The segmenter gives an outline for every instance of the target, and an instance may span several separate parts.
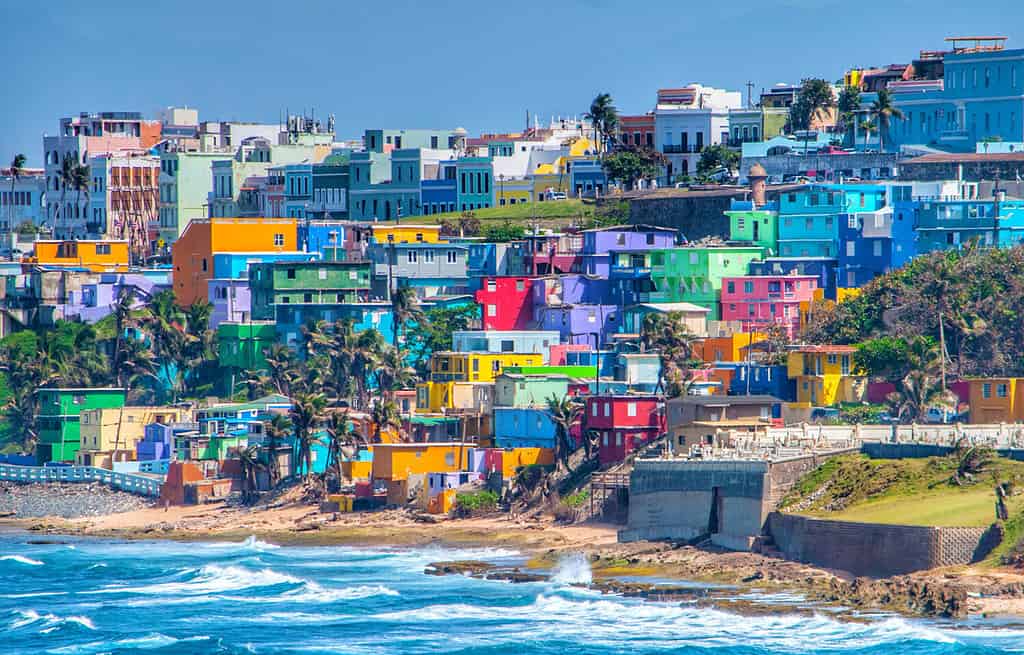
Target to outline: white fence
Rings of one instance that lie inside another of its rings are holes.
[[[99,482],[120,490],[141,495],[156,497],[160,495],[161,479],[135,474],[116,472],[96,467],[78,466],[56,467],[43,467],[0,464],[0,480],[4,480],[31,483],[68,482]]]

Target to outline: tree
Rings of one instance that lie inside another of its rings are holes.
[[[553,393],[547,402],[547,412],[556,428],[555,443],[555,454],[559,467],[571,472],[569,465],[569,458],[576,449],[576,445],[573,441],[571,433],[573,428],[579,421],[583,412],[582,404],[575,398],[568,396],[559,397]]]
[[[305,476],[309,478],[312,474],[312,450],[313,444],[318,442],[317,430],[323,420],[326,403],[325,397],[321,393],[314,392],[310,393],[301,393],[294,396],[290,416],[293,427],[296,445],[296,457],[293,465],[294,473],[298,473],[299,467],[295,464],[304,465]]]
[[[374,425],[374,441],[381,444],[381,436],[384,431],[396,430],[401,438],[402,426],[402,421],[397,407],[394,402],[387,400],[375,404],[371,411],[371,419]]]
[[[891,118],[901,119],[905,116],[902,111],[894,105],[891,93],[888,88],[883,88],[878,92],[877,97],[870,109],[870,114],[876,121],[879,131],[880,146],[879,151],[885,152],[885,141],[889,131]]]
[[[723,167],[731,171],[738,170],[740,159],[740,155],[737,151],[733,150],[722,144],[715,144],[707,147],[703,150],[697,165],[696,172],[699,177],[705,177],[713,171]]]
[[[409,287],[398,287],[392,291],[391,300],[392,317],[394,332],[394,346],[398,349],[402,332],[410,322],[419,322],[422,318],[423,313],[420,307],[413,288]]]
[[[799,91],[790,110],[789,125],[790,131],[807,130],[811,129],[816,121],[824,121],[828,115],[829,110],[835,107],[836,103],[832,86],[824,79],[808,78],[803,80]]]
[[[692,345],[696,338],[688,331],[682,312],[669,312],[665,313],[650,313],[644,317],[641,332],[641,343],[645,351],[656,352],[660,355],[661,361],[658,385],[667,396],[673,397],[685,394],[690,382],[690,372],[693,359]]]
[[[405,344],[409,354],[409,359],[421,377],[428,375],[429,357],[433,353],[452,349],[452,332],[469,329],[480,320],[480,306],[473,303],[454,307],[435,307],[426,311],[421,321],[407,329]]]
[[[69,218],[65,203],[67,190],[74,186],[78,163],[72,153],[66,152],[61,161],[61,167],[56,176],[61,189],[60,199],[55,208],[54,220],[56,221],[58,210],[65,221]]]
[[[901,380],[896,385],[896,390],[888,395],[886,399],[894,416],[899,420],[906,423],[916,422],[925,418],[928,410],[932,408],[938,408],[948,410],[956,407],[956,396],[951,392],[943,387],[937,377],[921,369],[913,369]]]
[[[326,427],[328,435],[328,470],[333,472],[339,482],[343,479],[342,468],[342,457],[352,458],[356,456],[360,445],[363,440],[360,434],[353,429],[347,410],[342,413],[335,412],[330,415]]]
[[[603,144],[611,141],[614,137],[614,132],[618,122],[618,114],[611,95],[607,93],[599,93],[592,101],[588,112],[584,114],[584,119],[590,122],[593,130],[594,138],[599,154],[604,150]]]
[[[378,387],[386,399],[394,400],[394,390],[409,388],[416,380],[415,370],[404,363],[407,357],[407,352],[391,347],[385,347],[379,354],[375,371],[378,383]]]
[[[242,485],[241,494],[241,499],[244,504],[251,504],[258,496],[258,485],[257,476],[258,470],[262,469],[263,465],[259,460],[259,449],[257,445],[245,447],[237,447],[236,452],[239,461]]]
[[[267,367],[270,387],[275,393],[286,396],[290,396],[293,382],[296,376],[297,363],[294,355],[288,347],[281,344],[275,343],[263,353]]]
[[[602,165],[606,174],[610,179],[618,181],[625,189],[629,190],[633,189],[638,181],[653,179],[659,175],[660,169],[666,162],[665,156],[649,148],[629,146],[620,148],[603,158]]]
[[[289,416],[282,414],[275,414],[270,421],[264,421],[264,432],[266,436],[266,445],[268,464],[268,475],[271,488],[275,487],[281,478],[278,457],[278,448],[293,434],[293,427]]]
[[[18,153],[13,158],[10,165],[11,187],[11,201],[9,205],[9,214],[8,227],[14,227],[14,204],[13,200],[14,196],[16,183],[20,178],[24,170],[27,160],[24,154]]]
[[[850,85],[846,85],[840,91],[837,103],[838,118],[837,123],[837,127],[845,136],[851,136],[855,139],[857,120],[857,115],[860,110],[860,89],[856,86]],[[851,140],[850,145],[856,145]]]
[[[877,131],[877,126],[872,120],[865,120],[860,123],[860,129],[864,134],[864,149],[867,149],[871,134]]]

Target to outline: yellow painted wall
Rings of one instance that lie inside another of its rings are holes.
[[[975,423],[1011,423],[1024,421],[1024,385],[1021,378],[981,378],[968,380],[969,394],[970,422]],[[1000,395],[1000,385],[1005,385],[1005,395]],[[986,398],[986,384],[988,393]]]
[[[516,448],[504,450],[502,458],[502,478],[507,479],[514,477],[517,468],[534,464],[547,465],[554,464],[554,453],[553,449],[543,448]]]
[[[862,402],[866,396],[867,381],[863,372],[855,368],[853,353],[803,352],[790,352],[787,361],[787,375],[796,381],[797,403],[809,403],[820,406],[833,405],[837,403],[849,403]],[[849,358],[849,372],[844,375],[842,367],[843,356]],[[830,355],[834,355],[834,361],[830,361]],[[810,370],[811,374],[805,374],[805,370]]]
[[[128,242],[124,241],[91,241],[81,240],[79,241],[36,241],[34,247],[36,252],[27,261],[41,265],[54,266],[84,267],[94,272],[127,271],[129,264]]]
[[[726,337],[713,337],[704,340],[701,346],[701,352],[703,360],[708,363],[712,363],[716,361],[735,362],[745,361],[747,355],[743,349],[753,343],[757,343],[767,338],[767,334],[755,332],[751,333],[739,332]]]
[[[516,366],[543,366],[543,356],[538,353],[477,353],[443,352],[432,355],[431,360],[431,372],[440,376],[450,376],[456,381],[487,382],[493,382],[505,367]],[[442,361],[448,361],[448,371],[442,370],[441,366]]]
[[[261,252],[298,251],[296,219],[278,218],[229,218],[227,219],[213,219],[210,235],[211,252]],[[283,244],[278,246],[275,239],[276,235],[282,235]]]
[[[164,407],[125,407],[122,413],[120,409],[110,408],[83,410],[80,414],[80,449],[85,450],[105,451],[117,449],[130,451],[133,455],[137,444],[144,436],[145,426],[151,423],[161,422],[165,423],[180,422],[190,419],[191,412],[182,408]],[[121,424],[120,435],[118,439],[118,427],[119,419]]]
[[[395,480],[404,480],[411,474],[423,474],[435,472],[454,472],[465,468],[469,460],[468,452],[474,444],[445,444],[423,443],[421,444],[375,444],[372,474],[374,479]]]
[[[439,225],[373,225],[372,230],[374,239],[382,244],[388,242],[388,237],[392,236],[395,243],[414,243],[418,242],[433,243],[441,242]],[[417,238],[418,234],[422,238]]]
[[[416,386],[421,389],[426,389],[427,406],[417,408],[417,413],[432,414],[442,413],[443,409],[476,409],[474,401],[474,389],[482,383],[476,382],[439,382],[429,381]]]
[[[372,475],[372,461],[342,461],[342,474],[347,478],[353,480],[363,480],[370,479]]]

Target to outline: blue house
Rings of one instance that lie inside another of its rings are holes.
[[[1003,200],[998,203],[998,238],[996,234],[996,200],[941,200],[922,202],[917,212],[917,251],[923,253],[939,250],[959,248],[964,244],[973,241],[986,246],[1012,247],[1024,243],[1024,200]]]
[[[567,165],[572,191],[575,196],[581,196],[594,194],[603,195],[607,188],[607,178],[602,165],[597,159],[574,159],[568,162]]]
[[[755,261],[748,263],[749,274],[758,276],[769,275],[786,275],[790,274],[813,275],[818,278],[818,288],[823,289],[824,297],[835,300],[836,296],[837,278],[837,259],[833,257],[769,257],[761,261]]]
[[[345,254],[343,247],[352,223],[342,220],[309,219],[305,221],[299,221],[297,225],[298,243],[305,251],[318,254],[322,258],[333,257],[335,253]]]
[[[292,164],[284,166],[284,212],[287,217],[300,218],[305,218],[308,211],[311,207],[313,195],[313,164]]]
[[[538,408],[503,407],[494,407],[494,422],[495,446],[499,448],[533,447],[546,448],[554,448],[557,431],[551,416],[546,409]]]
[[[842,245],[839,250],[838,263],[838,281],[841,286],[848,288],[857,288],[892,269],[894,243],[892,237],[893,212],[888,208],[877,212],[845,215],[845,220],[840,222],[840,241]]]
[[[788,377],[787,368],[784,364],[776,366],[759,363],[729,363],[721,362],[715,365],[719,368],[727,368],[735,371],[731,379],[727,395],[766,395],[773,396],[787,402],[796,402],[796,380]]]
[[[840,244],[840,222],[844,215],[878,211],[886,205],[886,188],[870,185],[811,185],[807,188],[782,194],[779,199],[778,240],[780,257],[837,257]]]
[[[455,170],[457,185],[457,203],[458,211],[470,211],[494,206],[493,166],[490,157],[462,157],[455,162]]]
[[[910,261],[917,253],[915,218],[917,211],[920,207],[921,201],[913,197],[913,185],[894,185],[890,190],[889,195],[893,211],[891,227],[892,247],[891,267],[896,268],[901,267]]]

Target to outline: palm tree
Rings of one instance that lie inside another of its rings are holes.
[[[876,99],[870,109],[870,115],[875,117],[879,128],[880,152],[885,152],[885,138],[889,131],[890,118],[902,119],[904,116],[903,112],[893,104],[891,92],[886,88],[879,90]]]
[[[254,501],[258,496],[258,488],[257,471],[265,466],[259,460],[259,447],[254,445],[246,447],[238,447],[236,451],[240,466],[241,472],[242,491],[241,494],[243,503],[248,504]]]
[[[311,320],[301,327],[303,351],[306,359],[311,358],[316,355],[323,346],[327,345],[328,341],[326,334],[327,330],[327,323],[323,320]]]
[[[288,416],[283,414],[275,414],[270,421],[264,422],[264,432],[267,438],[268,472],[271,488],[275,487],[280,479],[280,470],[277,453],[280,445],[292,435],[292,423]]]
[[[864,134],[864,149],[867,150],[869,140],[870,136],[873,132],[877,131],[877,127],[875,123],[870,120],[865,120],[860,123],[860,128]]]
[[[275,342],[269,349],[264,352],[271,387],[273,391],[281,395],[290,396],[292,384],[295,378],[296,364],[293,353],[288,347]]]
[[[690,362],[693,358],[693,344],[696,338],[687,329],[683,315],[679,311],[678,312],[652,313],[644,317],[641,332],[641,344],[644,350],[659,353],[661,361],[658,386],[669,396],[683,395],[688,385],[690,374]]]
[[[10,165],[11,185],[11,201],[9,205],[9,217],[8,226],[9,230],[14,230],[14,204],[13,200],[14,196],[16,183],[20,178],[24,170],[27,160],[24,154],[18,153],[13,158]]]
[[[904,378],[897,383],[896,390],[888,395],[887,399],[894,416],[903,422],[909,423],[916,422],[924,418],[928,410],[932,408],[950,409],[956,407],[956,396],[950,391],[943,388],[939,379],[925,371],[920,369],[913,369]]]
[[[314,392],[298,394],[294,397],[290,416],[294,429],[297,451],[297,462],[305,465],[305,475],[308,479],[312,474],[312,445],[318,441],[317,428],[322,424],[326,400],[322,393]],[[297,475],[298,467],[294,466]]]
[[[386,399],[393,400],[395,388],[407,388],[415,379],[415,369],[405,364],[407,352],[391,347],[386,347],[378,355],[376,372],[378,383],[378,387]]]
[[[547,401],[547,412],[555,425],[556,431],[555,453],[559,466],[569,471],[569,457],[576,449],[571,436],[572,429],[581,418],[583,410],[582,404],[575,398],[568,396],[559,397],[553,394]]]
[[[382,434],[385,430],[389,431],[393,430],[399,433],[400,440],[402,436],[402,423],[399,411],[394,402],[387,400],[375,404],[371,411],[371,419],[374,424],[374,442],[380,443]]]
[[[327,469],[334,472],[335,477],[340,482],[343,476],[341,467],[343,457],[352,458],[357,454],[362,437],[352,427],[348,411],[340,412],[333,412],[329,418],[326,427],[328,435],[328,462]]]
[[[618,122],[618,114],[611,95],[607,93],[599,93],[592,101],[588,112],[584,114],[584,119],[590,122],[594,133],[594,138],[599,154],[603,151],[602,146],[603,142],[612,138]]]
[[[400,335],[409,322],[418,322],[422,320],[423,313],[418,303],[414,290],[410,287],[398,287],[391,293],[391,305],[394,334],[394,347],[399,348]]]
[[[76,210],[80,206],[81,194],[84,193],[87,205],[89,201],[90,169],[87,165],[76,162],[71,175],[71,187],[75,192],[75,202]]]

